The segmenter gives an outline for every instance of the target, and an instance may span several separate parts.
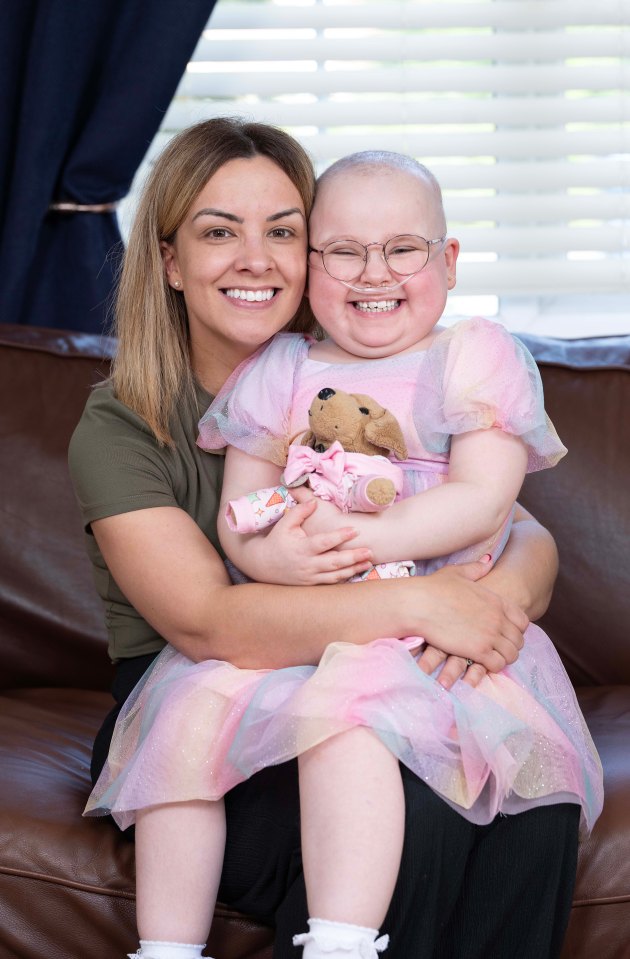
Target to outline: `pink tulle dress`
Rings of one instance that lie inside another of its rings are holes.
[[[499,813],[517,813],[537,805],[569,802],[581,805],[583,830],[590,830],[603,807],[602,768],[570,682],[551,641],[539,627],[530,624],[518,660],[498,674],[488,674],[475,689],[458,680],[449,692],[419,669],[407,643],[386,636],[367,645],[353,645],[332,634],[319,665],[248,671],[220,661],[193,662],[167,645],[123,706],[113,737],[108,760],[85,809],[88,816],[111,813],[123,829],[134,821],[136,810],[161,803],[218,798],[263,767],[287,761],[332,736],[361,724],[372,729],[388,748],[461,815],[478,825],[490,822]],[[234,372],[201,421],[199,445],[213,451],[231,445],[284,467],[289,440],[306,428],[306,413],[313,397],[323,386],[368,394],[397,416],[408,444],[408,460],[403,463],[405,497],[446,481],[451,435],[495,426],[521,437],[528,446],[530,472],[554,465],[566,452],[544,410],[541,382],[536,365],[524,346],[497,324],[475,318],[439,333],[427,350],[379,360],[334,365],[309,358],[309,338],[281,333]],[[419,574],[491,552],[496,557],[503,545],[495,538],[456,554],[417,564]]]

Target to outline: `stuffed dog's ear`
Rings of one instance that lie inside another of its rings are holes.
[[[364,434],[367,440],[376,446],[393,452],[398,460],[403,460],[407,458],[408,453],[405,441],[398,421],[392,413],[375,402],[373,398],[366,395],[353,394],[361,406],[365,406],[369,411],[369,417],[365,425]]]
[[[369,441],[394,453],[397,459],[402,460],[407,459],[407,447],[399,424],[395,416],[386,409],[377,419],[370,419],[366,425],[365,436]]]
[[[289,441],[292,443],[299,442],[299,444],[303,446],[307,446],[313,448],[316,441],[316,437],[314,433],[310,430],[301,434],[297,434]]]

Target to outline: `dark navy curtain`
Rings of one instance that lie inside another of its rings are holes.
[[[51,212],[51,203],[67,201],[90,206],[113,203],[124,197],[168,106],[216,0],[3,0],[0,34],[0,264],[0,322],[102,332],[121,243],[115,212]]]

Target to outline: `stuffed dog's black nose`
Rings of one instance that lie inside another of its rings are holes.
[[[322,400],[326,400],[335,394],[335,390],[331,388],[324,388],[318,392],[318,398]]]

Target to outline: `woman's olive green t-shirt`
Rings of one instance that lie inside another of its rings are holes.
[[[223,456],[205,452],[196,446],[198,420],[211,402],[212,397],[198,386],[195,397],[180,402],[170,425],[175,448],[161,447],[144,421],[115,398],[111,385],[105,384],[93,389],[69,446],[69,467],[85,529],[88,554],[91,561],[97,590],[104,604],[110,656],[113,661],[159,651],[166,643],[129,603],[110,574],[90,529],[91,521],[139,509],[165,506],[181,508],[192,517],[217,550],[223,555],[217,536],[216,523],[223,472]],[[163,542],[164,551],[170,548],[169,542]]]

